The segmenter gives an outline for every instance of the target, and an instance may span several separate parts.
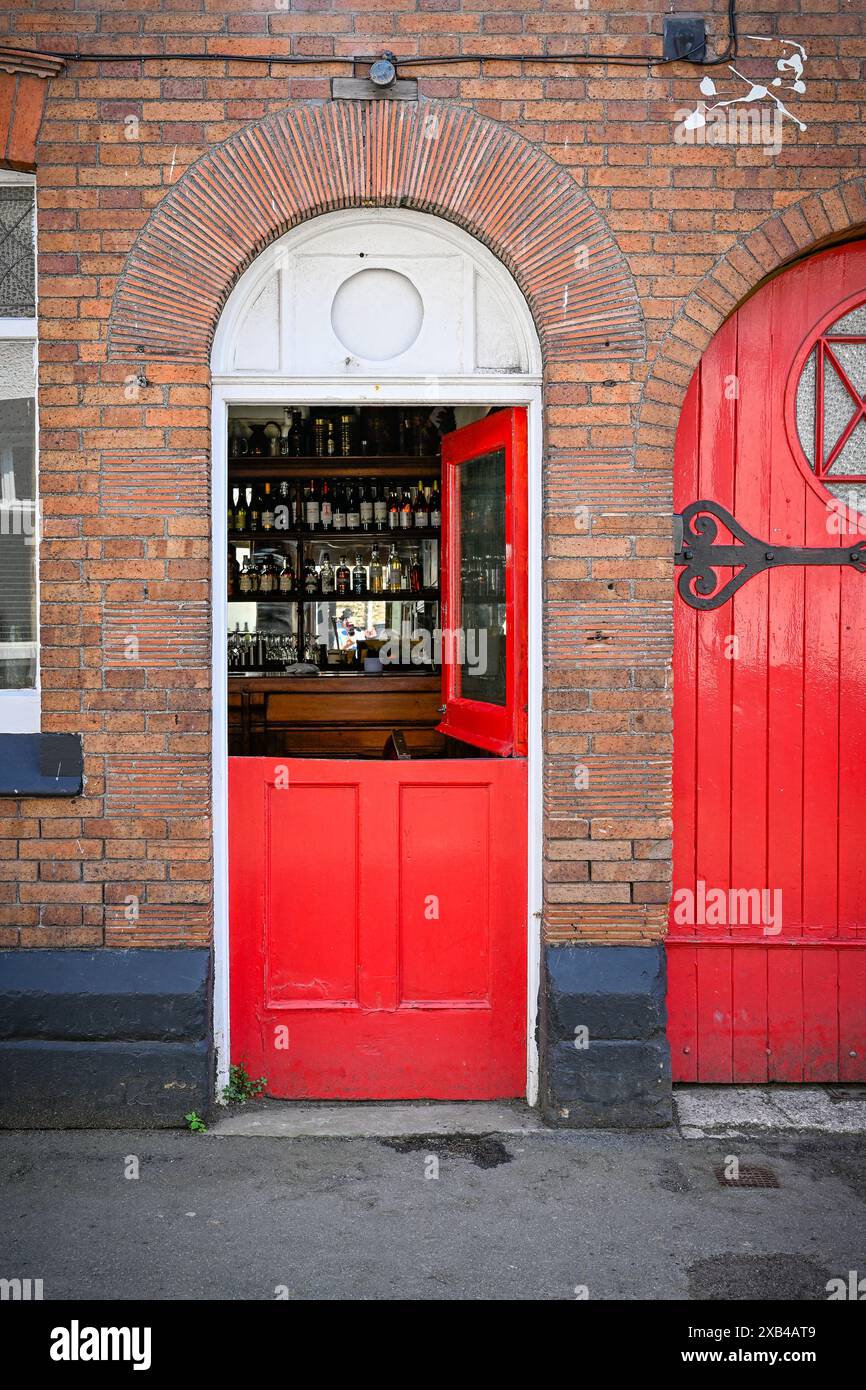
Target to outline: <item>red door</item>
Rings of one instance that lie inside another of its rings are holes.
[[[669,1032],[675,1081],[733,1082],[866,1080],[866,877],[864,786],[866,767],[866,304],[866,242],[815,256],[768,283],[724,325],[705,354],[685,400],[676,446],[674,507],[684,520],[675,608],[674,888],[669,930]]]
[[[525,724],[525,423],[523,412],[504,411],[448,437],[443,455],[445,512],[442,581],[443,617],[443,727],[450,736],[501,755],[422,761],[243,758],[229,759],[231,1059],[268,1078],[267,1094],[287,1098],[372,1099],[490,1099],[522,1095],[526,1084],[527,804],[526,766],[522,741]]]

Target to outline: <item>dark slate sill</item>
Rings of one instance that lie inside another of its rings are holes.
[[[83,762],[82,739],[80,735],[59,733],[17,734],[0,733],[0,796],[45,797],[74,797],[82,794],[83,787]]]

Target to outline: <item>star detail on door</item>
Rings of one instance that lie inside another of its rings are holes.
[[[797,383],[795,408],[797,431],[804,454],[813,473],[835,494],[842,484],[850,488],[854,498],[866,482],[866,305],[861,304],[847,311],[815,335]]]
[[[851,379],[857,369],[866,371],[866,338],[853,336],[835,337],[822,336],[816,345],[815,472],[820,479],[828,475],[843,476],[850,482],[866,482],[866,398]],[[862,457],[864,466],[857,466]],[[842,348],[854,349],[843,353]],[[847,369],[842,360],[847,360]]]

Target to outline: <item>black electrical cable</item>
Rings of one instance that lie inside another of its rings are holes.
[[[589,52],[581,54],[467,53],[444,55],[427,55],[392,59],[398,71],[419,66],[450,66],[456,64],[492,62],[505,63],[596,65],[652,67],[668,66],[688,60],[689,56],[705,45],[695,45],[684,53],[669,59],[631,54],[609,54]],[[258,55],[222,53],[206,54],[152,53],[123,54],[73,53],[53,52],[42,56],[62,59],[67,62],[128,62],[155,61],[255,63],[261,65],[306,65],[353,64],[369,61],[366,57],[347,55],[268,54]],[[737,56],[738,44],[735,0],[728,0],[728,41],[724,52],[713,59],[704,58],[693,65],[704,67],[725,63]]]
[[[521,61],[531,63],[593,64],[603,62],[614,65],[657,67],[682,62],[705,45],[694,46],[675,58],[668,59],[631,55],[618,55],[593,53],[560,55],[500,54],[460,54],[444,57],[427,55],[403,59],[394,59],[400,69],[422,65],[479,62]],[[736,56],[738,43],[735,0],[728,0],[728,40],[725,52],[712,59],[701,60],[696,66],[712,66],[725,63]]]

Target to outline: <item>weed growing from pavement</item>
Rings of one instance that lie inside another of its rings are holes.
[[[267,1085],[267,1077],[261,1076],[253,1081],[243,1064],[233,1065],[229,1069],[229,1081],[223,1090],[223,1098],[226,1103],[238,1103],[243,1104],[261,1094]]]

